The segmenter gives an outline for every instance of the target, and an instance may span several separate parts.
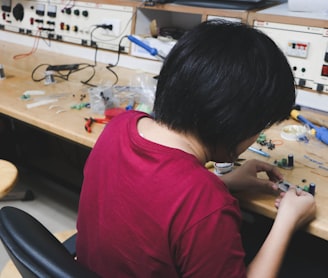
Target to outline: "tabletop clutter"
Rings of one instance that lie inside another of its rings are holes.
[[[150,114],[152,110],[154,98],[155,91],[155,87],[131,86],[121,86],[101,85],[103,86],[92,87],[88,90],[90,102],[90,107],[93,113],[101,115],[104,115],[104,118],[96,118],[92,117],[86,118],[85,129],[87,132],[91,132],[91,125],[94,123],[100,123],[105,124],[109,122],[112,118],[121,113],[128,110],[136,110],[145,112]]]

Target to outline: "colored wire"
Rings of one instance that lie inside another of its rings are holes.
[[[284,141],[283,143],[283,140],[278,139],[274,139],[272,140],[271,140],[274,145],[278,146],[283,145]]]
[[[36,34],[36,35],[33,46],[30,52],[21,54],[16,54],[18,55],[13,56],[13,59],[21,59],[29,56],[36,52],[37,48],[38,50],[39,39],[40,41],[41,32],[39,29]]]

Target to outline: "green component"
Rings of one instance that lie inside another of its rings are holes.
[[[260,133],[260,134],[257,139],[256,142],[259,143],[267,141],[266,140],[266,135],[264,133]]]
[[[88,106],[88,103],[84,102],[74,105],[71,106],[71,109],[75,109],[80,110],[83,108]]]
[[[278,167],[282,167],[283,166],[282,161],[277,161],[277,165]]]
[[[25,100],[30,99],[30,95],[28,94],[23,94],[21,97],[22,100]]]

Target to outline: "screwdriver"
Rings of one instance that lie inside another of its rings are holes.
[[[325,144],[328,144],[328,129],[325,127],[319,127],[315,125],[300,114],[300,112],[294,109],[293,109],[290,114],[292,118],[301,122],[309,126],[309,127],[315,131],[315,137]]]

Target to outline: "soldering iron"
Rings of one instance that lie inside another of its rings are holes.
[[[128,35],[127,38],[132,42],[146,50],[147,52],[153,56],[156,56],[163,60],[165,59],[165,57],[159,53],[157,49],[150,46],[146,44],[140,40],[135,37],[131,35]]]

